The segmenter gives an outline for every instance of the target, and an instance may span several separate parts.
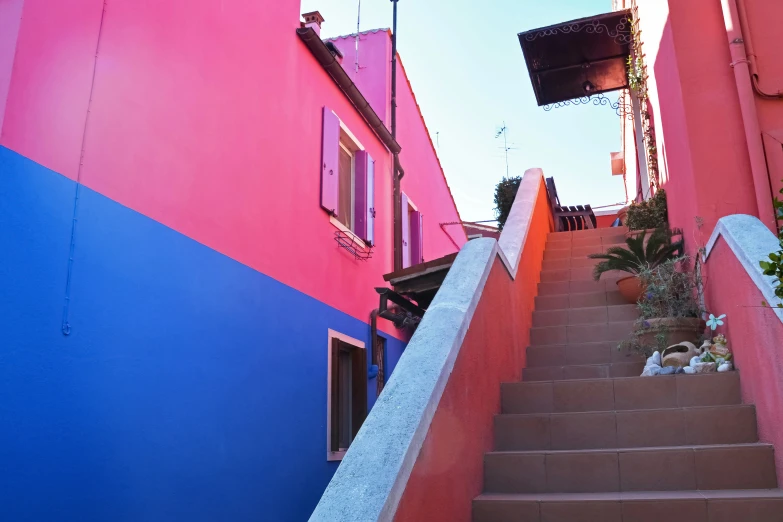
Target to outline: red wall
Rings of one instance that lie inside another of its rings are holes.
[[[391,155],[295,34],[300,22],[299,1],[257,2],[228,2],[217,0],[146,2],[115,0],[104,0],[77,0],[65,3],[25,0],[0,143],[206,245],[354,317],[366,321],[378,302],[374,287],[383,285],[381,275],[392,271]],[[333,109],[376,161],[376,247],[372,259],[361,263],[337,247],[328,215],[319,207],[322,106]],[[457,250],[436,224],[460,219],[431,150],[429,156],[411,154],[403,159],[407,173],[403,185],[426,218],[425,256],[430,260]],[[406,121],[410,110],[410,93],[401,97],[400,139],[411,152],[419,139],[429,146],[419,118],[412,130]],[[0,43],[0,68],[7,53],[6,43]],[[397,331],[382,319],[380,327],[395,335]]]
[[[725,324],[719,331],[724,333],[734,354],[736,364],[741,373],[741,385],[744,403],[754,404],[756,408],[760,440],[776,445],[775,457],[778,476],[783,478],[783,360],[780,356],[781,343],[783,339],[783,324],[771,309],[759,307],[764,298],[724,240],[719,240],[708,259],[707,266],[709,270],[708,289],[708,304],[715,315],[727,313]]]
[[[612,214],[604,215],[597,215],[596,218],[597,225],[596,228],[609,228],[614,222],[617,218],[617,212]]]
[[[471,500],[483,490],[483,454],[493,448],[493,417],[500,412],[500,382],[520,380],[525,363],[525,349],[528,344],[534,304],[547,234],[553,229],[544,185],[542,181],[529,232],[522,254],[516,280],[511,280],[503,264],[496,258],[450,377],[396,512],[395,521],[426,521],[467,522],[471,520]]]

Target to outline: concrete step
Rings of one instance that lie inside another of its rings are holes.
[[[526,494],[483,494],[474,499],[472,508],[473,522],[545,522],[564,521],[643,522],[663,521],[670,522],[783,522],[783,491],[776,489],[757,490],[732,490],[635,492]]]
[[[540,295],[535,298],[535,310],[538,311],[601,306],[609,306],[624,305],[628,304],[616,288],[610,290],[604,284],[605,290],[579,293],[568,293],[549,295]]]
[[[733,372],[692,375],[683,374],[667,376],[525,382],[501,383],[501,412],[507,414],[553,413],[614,411],[729,405],[741,404],[738,372]]]
[[[484,491],[488,493],[590,493],[595,492],[775,489],[777,484],[772,444],[754,443],[747,444],[657,447],[616,449],[507,452],[492,452],[485,455]]]
[[[553,260],[571,258],[585,258],[591,254],[606,252],[608,248],[617,246],[622,247],[627,247],[627,243],[622,242],[588,246],[574,246],[568,245],[547,247],[544,251],[543,260]]]
[[[494,417],[495,450],[502,451],[568,450],[722,444],[754,443],[758,441],[755,407],[751,405],[729,405],[722,406],[600,412],[537,414],[502,414]]]
[[[640,361],[624,362],[601,364],[579,365],[551,366],[529,367],[523,369],[523,382],[538,381],[592,379],[616,377],[637,377],[641,375],[645,363]]]
[[[626,240],[625,234],[615,234],[614,235],[604,236],[573,237],[567,238],[551,237],[547,238],[546,249],[559,249],[571,247],[596,246],[600,247],[606,245],[623,244]]]
[[[579,238],[594,237],[598,236],[602,237],[607,236],[625,235],[628,231],[628,227],[609,227],[605,228],[601,228],[576,231],[554,232],[549,233],[547,237],[548,240],[562,241],[567,240],[567,238]]]
[[[617,342],[599,342],[595,343],[580,343],[568,345],[547,345],[529,346],[526,351],[528,368],[547,366],[585,365],[617,363],[644,362],[645,358],[637,352],[629,349],[619,350]]]
[[[543,281],[538,284],[538,296],[567,295],[579,293],[612,292],[617,291],[616,278],[606,278],[602,277],[598,282],[591,279],[587,280],[553,281]]]
[[[620,321],[595,324],[577,324],[564,326],[544,327],[531,327],[530,332],[530,345],[538,345],[576,344],[587,342],[619,342],[629,337],[634,325],[634,321]]]
[[[543,260],[542,270],[554,270],[574,268],[583,268],[588,267],[592,269],[600,260],[588,258],[589,257],[578,257],[572,258],[567,258]]]
[[[552,327],[585,324],[601,324],[605,323],[634,321],[641,315],[638,306],[634,304],[622,304],[624,305],[601,306],[574,308],[566,307],[562,309],[546,310],[537,310],[533,312],[532,327]]]

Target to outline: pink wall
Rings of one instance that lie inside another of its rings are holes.
[[[130,0],[108,0],[104,18],[102,0],[79,0],[61,9],[43,0],[26,0],[1,144],[75,180],[84,138],[84,152],[80,180],[87,186],[249,266],[366,322],[378,302],[373,287],[383,285],[381,275],[392,270],[391,155],[295,34],[299,24],[298,0],[268,3],[210,0],[140,3]],[[376,161],[376,247],[373,259],[360,263],[336,246],[333,236],[335,229],[319,205],[320,182],[321,112],[324,105],[334,110]],[[436,222],[459,220],[441,173],[430,168],[435,158],[412,154],[403,160],[415,201],[427,218],[425,256],[429,259],[455,251],[450,241],[440,241]],[[415,150],[422,133],[402,131],[403,145]],[[85,126],[93,69],[95,73],[89,118]],[[380,326],[394,335],[397,331],[383,320]]]
[[[21,20],[23,0],[8,0],[0,2],[0,133],[2,131],[7,99],[15,53],[18,34]]]
[[[694,216],[701,216],[705,222],[704,232],[708,234],[721,216],[738,213],[757,215],[754,189],[738,98],[720,2],[709,0],[678,1],[672,0],[638,0],[644,50],[648,66],[650,99],[655,125],[661,180],[669,195],[669,212],[672,225],[684,229],[688,238],[695,238],[686,246],[692,251],[699,247],[700,235],[695,228]],[[780,22],[783,18],[783,5],[756,0],[746,0],[760,65],[764,62],[769,84],[783,91],[783,69],[777,61]],[[778,129],[783,140],[783,103],[757,99],[762,129],[772,132]],[[773,174],[772,187],[781,185],[775,178],[783,178],[783,145],[780,150],[780,174]],[[626,149],[629,164],[635,151]]]
[[[329,38],[344,55],[342,66],[357,85],[376,113],[390,130],[390,108],[391,98],[390,94],[391,76],[391,46],[390,29],[379,29],[362,32],[359,37],[359,73],[356,72],[356,37],[351,35]],[[328,29],[328,21],[324,26],[322,36]]]
[[[515,281],[511,280],[503,264],[496,258],[438,407],[395,514],[395,522],[435,521],[452,522],[471,522],[471,500],[483,491],[483,455],[493,448],[493,416],[500,412],[500,382],[518,380],[525,365],[525,349],[529,341],[529,331],[547,234],[553,229],[544,183],[542,181]]]
[[[53,170],[73,179],[77,177],[101,17],[104,0],[74,0],[70,2],[48,2],[44,0],[25,0],[16,47],[14,65],[8,92],[2,130],[0,134],[0,144],[32,159]]]
[[[737,0],[744,5],[747,17],[746,25],[749,33],[744,35],[747,42],[749,37],[752,43],[761,87],[764,91],[770,93],[783,92],[783,62],[781,58],[781,40],[780,29],[783,25],[783,3],[764,0]],[[776,137],[775,144],[767,138],[766,144],[774,146],[776,150],[767,150],[768,160],[770,154],[783,155],[783,147],[780,143],[783,139],[783,100],[770,100],[756,96],[756,103],[760,126],[763,133],[767,133]],[[774,164],[769,163],[771,183],[773,194],[778,194],[783,185],[783,164],[778,157]]]
[[[424,214],[424,255],[425,261],[440,257],[442,252],[454,249],[454,245],[446,232],[440,227],[438,223],[461,221],[426,125],[416,100],[411,83],[403,66],[402,59],[398,57],[397,76],[397,140],[402,148],[400,160],[406,173],[401,183],[403,191]],[[386,68],[376,64],[391,63],[391,32],[383,30],[361,34],[359,60],[361,68],[357,77],[355,73],[355,41],[354,37],[331,39],[345,56],[343,65],[373,106],[378,114],[390,125],[390,116],[386,111],[390,110],[391,96],[390,87],[390,66]],[[468,239],[461,227],[447,227],[456,244],[461,246]],[[449,214],[455,215],[454,219],[446,220],[442,218]],[[433,213],[433,203],[439,206]],[[430,202],[423,206],[420,201]]]
[[[709,278],[708,305],[715,314],[727,314],[725,325],[719,329],[727,336],[734,355],[736,364],[741,373],[741,384],[744,403],[755,404],[760,440],[774,444],[777,471],[779,477],[783,476],[783,360],[780,356],[781,341],[783,337],[783,324],[772,310],[760,307],[763,297],[733,253],[723,240],[719,239],[708,260]]]

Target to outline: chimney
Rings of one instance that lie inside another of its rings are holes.
[[[325,20],[318,10],[317,11],[305,13],[301,16],[304,18],[305,26],[313,29],[320,38],[321,25]]]

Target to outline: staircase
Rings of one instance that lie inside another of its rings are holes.
[[[738,373],[639,377],[645,361],[638,355],[617,350],[618,341],[627,337],[638,314],[636,306],[624,304],[613,279],[591,280],[593,261],[585,256],[624,242],[625,228],[612,228],[550,234],[547,242],[523,381],[501,384],[502,412],[494,420],[495,450],[484,457],[484,493],[473,501],[473,522],[621,522],[683,521],[696,522],[783,522],[783,493],[777,487],[772,445],[758,442],[754,405],[742,405]]]

